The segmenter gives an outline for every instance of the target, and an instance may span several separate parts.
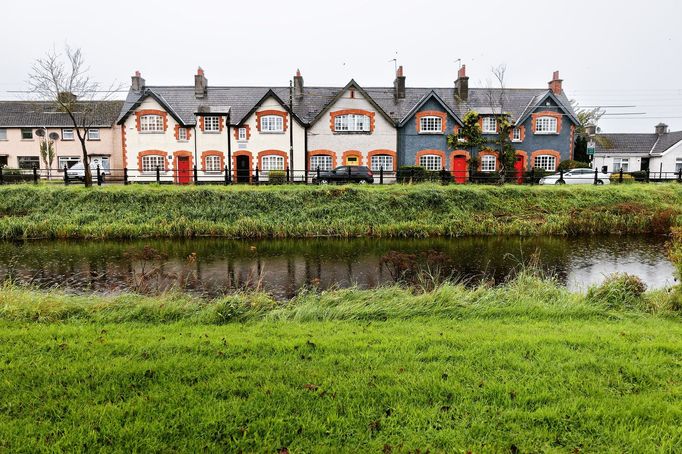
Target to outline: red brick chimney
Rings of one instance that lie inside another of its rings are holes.
[[[198,67],[197,72],[195,76],[195,98],[204,98],[207,94],[207,79],[204,74],[204,70],[200,67]]]
[[[458,77],[455,83],[455,95],[458,100],[466,102],[468,101],[468,85],[469,77],[466,76],[466,65],[462,65],[458,71]]]
[[[563,80],[561,78],[560,80],[559,71],[554,71],[552,80],[549,83],[549,89],[556,95],[557,95],[561,94],[562,90],[562,84]]]
[[[141,73],[139,70],[134,72],[136,73],[131,77],[131,88],[133,91],[140,92],[144,90],[145,88],[145,80],[141,77]]]
[[[293,79],[293,93],[296,98],[300,98],[304,96],[304,81],[300,71],[300,69],[296,69],[296,74]]]
[[[394,94],[396,99],[404,99],[406,94],[406,78],[404,75],[403,66],[399,66],[396,72],[396,78],[394,81]]]

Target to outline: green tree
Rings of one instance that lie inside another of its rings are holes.
[[[51,169],[54,162],[55,156],[54,141],[45,136],[44,140],[41,140],[39,148],[40,152],[41,159],[45,165],[47,169],[49,179]]]

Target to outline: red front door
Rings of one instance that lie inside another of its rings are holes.
[[[177,180],[179,184],[189,184],[191,181],[191,174],[190,161],[189,157],[177,157]]]
[[[522,184],[523,183],[524,173],[525,168],[524,157],[522,156],[516,156],[516,159],[514,165],[514,169],[516,177],[517,182],[518,184]]]
[[[452,170],[455,183],[466,183],[467,164],[465,156],[455,156],[453,159],[453,163]]]

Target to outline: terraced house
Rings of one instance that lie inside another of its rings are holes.
[[[557,72],[546,89],[506,89],[495,94],[504,106],[491,106],[489,89],[469,89],[466,68],[462,67],[454,86],[447,88],[407,88],[404,72],[400,66],[392,87],[363,87],[353,79],[342,87],[307,87],[298,70],[290,87],[240,87],[210,86],[202,69],[197,70],[193,86],[148,86],[139,73],[133,76],[131,88],[118,120],[122,128],[123,161],[133,180],[150,181],[156,178],[157,168],[165,179],[188,184],[196,176],[204,180],[228,178],[237,182],[267,180],[271,171],[288,170],[292,180],[302,181],[317,171],[343,166],[365,165],[375,171],[384,170],[389,181],[400,166],[421,166],[431,170],[455,171],[454,179],[464,182],[470,162],[475,159],[481,172],[496,172],[499,168],[499,160],[492,144],[497,133],[495,107],[503,109],[515,126],[511,139],[517,150],[517,170],[538,167],[554,172],[561,160],[572,158],[576,119]],[[447,136],[458,132],[464,115],[471,110],[480,114],[480,126],[491,144],[490,149],[448,149]]]

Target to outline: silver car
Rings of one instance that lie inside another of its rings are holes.
[[[594,169],[582,168],[574,169],[564,172],[562,181],[560,173],[549,175],[544,177],[539,180],[539,184],[549,185],[552,184],[595,184],[595,173]],[[597,175],[597,179],[596,183],[600,185],[606,184],[610,184],[610,174],[608,173],[599,172]]]

